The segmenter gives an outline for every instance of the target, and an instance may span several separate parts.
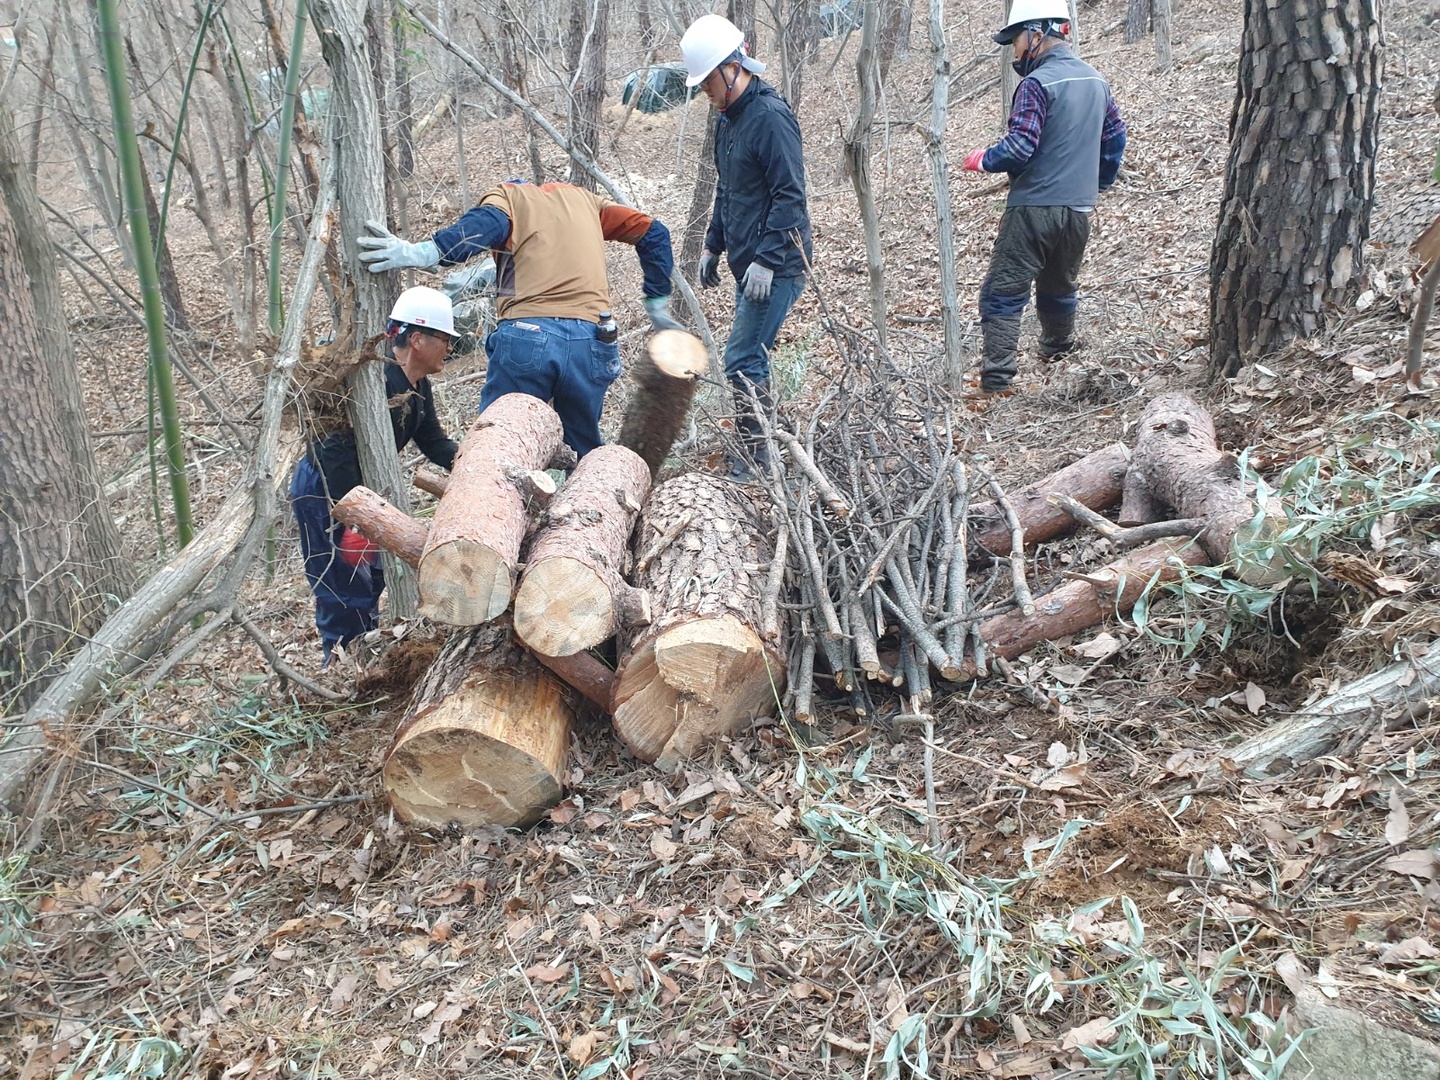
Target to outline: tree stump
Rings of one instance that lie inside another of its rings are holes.
[[[785,687],[784,643],[766,644],[760,634],[763,583],[773,551],[750,498],[735,485],[705,473],[690,473],[667,481],[653,492],[642,517],[641,547],[652,537],[665,537],[688,513],[689,521],[670,544],[653,556],[636,583],[650,594],[654,611],[651,626],[625,634],[612,702],[616,734],[639,757],[669,770],[713,739],[774,708]]]
[[[1021,526],[1027,547],[1053,538],[1074,529],[1075,521],[1067,512],[1047,502],[1049,495],[1057,492],[1068,496],[1091,510],[1103,511],[1120,502],[1131,455],[1124,443],[1115,443],[1085,457],[1008,497]],[[1007,556],[1012,548],[1010,531],[997,504],[992,502],[975,506],[968,517],[971,533],[971,558],[983,560],[995,555]]]
[[[527,493],[532,489],[532,474],[543,469],[560,443],[563,431],[558,417],[546,402],[517,392],[500,397],[478,418],[462,444],[443,497],[440,501],[420,564],[421,613],[435,621],[458,626],[477,626],[502,614],[510,605],[520,548],[527,524]]]
[[[331,514],[336,521],[355,529],[368,540],[414,567],[418,567],[429,533],[428,524],[403,512],[368,487],[359,484],[334,504]]]
[[[383,782],[398,815],[407,822],[423,827],[498,825],[523,829],[537,821],[560,800],[562,771],[574,711],[565,686],[515,642],[508,620],[503,619],[452,635],[414,691],[410,705],[396,733],[383,767]]]
[[[1240,561],[1239,576],[1252,584],[1274,582],[1284,575],[1283,567],[1242,558],[1241,546],[1271,530],[1267,519],[1254,526],[1258,507],[1243,492],[1237,458],[1217,448],[1213,420],[1205,409],[1185,394],[1164,394],[1152,400],[1140,415],[1138,440],[1124,486],[1124,496],[1119,517],[1121,526],[1141,525],[1170,518],[1198,518],[1206,522],[1198,538],[1214,564]]]
[[[629,560],[628,545],[634,521],[650,489],[651,475],[644,459],[622,445],[601,446],[582,458],[558,499],[552,503],[530,545],[526,566],[515,600],[514,622],[517,635],[535,652],[554,657],[568,656],[604,642],[624,623],[635,626],[649,621],[648,598],[625,582],[622,573]]]
[[[652,335],[630,374],[635,385],[627,407],[618,443],[638,454],[649,467],[652,479],[657,476],[687,416],[699,377],[707,371],[708,359],[703,344],[691,334],[675,330],[662,330]]]

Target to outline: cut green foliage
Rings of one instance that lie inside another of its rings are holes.
[[[1187,657],[1211,634],[1222,649],[1229,645],[1235,631],[1268,617],[1274,604],[1297,582],[1308,584],[1317,596],[1321,575],[1313,563],[1324,548],[1348,542],[1383,551],[1395,519],[1433,512],[1440,502],[1440,421],[1403,419],[1387,411],[1349,418],[1336,426],[1367,429],[1326,454],[1302,457],[1270,483],[1251,467],[1248,451],[1239,459],[1243,481],[1253,491],[1258,512],[1250,540],[1240,545],[1234,563],[1183,568],[1178,580],[1163,587],[1164,593],[1176,598],[1178,630],[1160,628],[1152,610],[1157,594],[1154,581],[1135,605],[1132,620],[1152,641],[1179,647]],[[1286,577],[1271,585],[1251,585],[1233,576],[1240,563],[1284,566]],[[1278,532],[1273,525],[1277,518],[1285,523]]]

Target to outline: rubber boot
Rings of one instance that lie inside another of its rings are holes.
[[[735,411],[735,426],[741,445],[741,452],[730,451],[726,457],[729,477],[738,481],[747,482],[768,474],[770,461],[768,444],[764,436],[764,428],[756,415],[756,404],[768,417],[772,410],[772,397],[769,379],[752,382],[742,377],[730,380]]]
[[[987,393],[998,393],[1008,389],[1017,372],[1017,355],[1021,326],[1021,318],[1018,314],[1011,316],[986,315],[982,320],[983,349],[981,363],[981,390]]]
[[[1076,321],[1075,311],[1059,313],[1045,313],[1036,306],[1041,330],[1037,351],[1040,358],[1049,361],[1073,352],[1076,347],[1075,333]]]

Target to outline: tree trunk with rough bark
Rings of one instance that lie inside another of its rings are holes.
[[[818,6],[815,0],[787,0],[785,21],[776,37],[780,57],[780,75],[777,88],[787,100],[793,112],[799,114],[802,99],[804,69],[809,63],[818,42]]]
[[[1128,0],[1124,32],[1124,43],[1131,44],[1138,42],[1145,36],[1152,12],[1152,0]]]
[[[677,330],[662,330],[652,335],[630,372],[634,385],[627,406],[618,442],[638,454],[648,465],[652,479],[657,477],[684,423],[696,390],[698,377],[705,374],[709,361],[703,344],[692,335]]]
[[[1173,66],[1172,37],[1172,23],[1171,0],[1153,0],[1153,22],[1155,41],[1155,71],[1162,74],[1170,71]]]
[[[1091,510],[1103,511],[1120,503],[1132,453],[1123,443],[1115,443],[1085,457],[1008,497],[1023,531],[1027,547],[1069,532],[1076,524],[1066,511],[1046,501],[1052,492],[1067,495]],[[974,507],[968,516],[972,559],[986,560],[993,556],[1006,557],[1011,550],[1011,532],[997,503],[984,503]]]
[[[561,797],[563,768],[574,711],[567,688],[515,642],[508,620],[453,634],[413,692],[412,701],[397,730],[383,767],[383,783],[399,817],[419,827],[473,828],[488,825],[525,828],[539,820]]]
[[[860,45],[856,62],[859,99],[855,120],[845,138],[844,154],[847,171],[855,191],[865,239],[871,303],[871,315],[881,349],[885,349],[887,317],[885,291],[883,247],[881,243],[879,215],[870,174],[870,137],[880,85],[879,79],[877,47],[880,0],[864,0],[865,4]]]
[[[1229,376],[1295,338],[1311,336],[1324,327],[1326,314],[1361,279],[1373,197],[1383,53],[1379,0],[1318,0],[1303,4],[1247,0],[1224,191],[1212,250],[1210,283],[1211,377]]]
[[[483,412],[465,438],[438,508],[419,568],[421,613],[437,622],[471,627],[496,618],[509,608],[522,541],[526,530],[529,475],[545,466],[561,442],[561,422],[546,402],[515,392],[500,397]]]
[[[599,157],[599,119],[605,91],[606,56],[608,44],[610,8],[609,0],[571,0],[566,71],[571,72],[569,137],[573,150],[570,183],[592,190],[596,189],[596,179],[580,163],[580,156],[596,162]]]
[[[613,697],[614,726],[620,739],[638,756],[668,770],[757,715],[769,715],[784,691],[786,643],[764,643],[760,634],[763,585],[774,549],[749,497],[732,484],[705,473],[689,473],[666,482],[652,493],[641,522],[640,545],[671,534],[675,537],[637,576],[635,584],[652,596],[652,625],[625,635]]]
[[[604,643],[623,625],[638,626],[650,622],[649,598],[625,582],[623,574],[631,561],[629,543],[636,517],[651,488],[650,469],[641,457],[621,445],[600,446],[583,457],[558,498],[552,502],[530,544],[525,568],[515,600],[514,623],[517,635],[533,651],[548,656],[568,656]]]
[[[949,169],[944,140],[948,109],[950,66],[943,21],[944,0],[929,0],[928,28],[932,68],[932,85],[930,126],[920,131],[929,158],[937,225],[937,244],[939,260],[939,303],[943,333],[945,383],[958,393],[963,389],[965,364],[958,300],[958,281],[956,269],[954,229],[949,180]]]
[[[345,0],[309,0],[314,26],[331,73],[330,128],[339,186],[338,201],[341,281],[337,283],[337,294],[353,298],[348,310],[341,311],[340,322],[356,345],[383,332],[396,282],[393,274],[372,274],[359,262],[356,241],[367,221],[387,221],[380,116],[366,46],[366,38],[356,12]],[[349,415],[356,437],[364,482],[403,513],[410,513],[408,491],[401,474],[386,397],[383,374],[378,364],[362,364],[350,381]],[[417,606],[415,573],[400,560],[386,556],[385,570],[390,609],[395,618],[409,617]]]
[[[118,538],[108,515],[85,426],[83,406],[42,212],[27,169],[18,160],[18,146],[8,113],[0,114],[0,338],[0,395],[7,403],[0,431],[0,715],[22,710],[37,698],[47,681],[103,620],[108,596],[123,590]]]

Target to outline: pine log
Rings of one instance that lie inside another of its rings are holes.
[[[574,711],[567,688],[515,642],[508,620],[498,619],[487,625],[453,634],[413,692],[411,703],[396,732],[383,767],[383,782],[396,812],[403,820],[421,827],[474,827],[488,825],[523,828],[536,822],[561,799],[563,765]]]
[[[421,467],[416,469],[413,478],[413,483],[415,487],[434,496],[438,499],[443,497],[448,487],[448,475]]]
[[[1008,496],[1022,530],[1027,548],[1068,532],[1077,524],[1068,512],[1048,502],[1048,496],[1056,492],[1064,494],[1091,510],[1104,511],[1120,502],[1131,455],[1124,443],[1115,443],[1091,454],[1023,489]],[[977,504],[968,515],[972,561],[984,561],[994,556],[1007,557],[1011,550],[1011,532],[997,502]]]
[[[640,358],[632,368],[633,386],[618,442],[638,454],[647,465],[653,478],[658,475],[685,420],[700,376],[707,370],[708,358],[703,343],[690,334],[676,330],[663,330],[651,335]]]
[[[990,655],[1012,660],[1044,641],[1053,640],[1099,624],[1115,612],[1131,608],[1153,579],[1163,582],[1178,579],[1182,566],[1202,565],[1209,561],[1206,551],[1191,539],[1167,539],[1136,550],[1081,578],[1077,578],[1036,599],[1036,614],[1027,617],[1017,611],[994,617],[978,624],[979,635]],[[976,672],[973,658],[966,658],[961,678],[973,678]]]
[[[531,652],[535,658],[591,703],[603,715],[609,715],[615,679],[615,673],[590,652],[578,652],[569,656],[553,657]]]
[[[515,600],[515,629],[520,638],[537,653],[557,657],[568,656],[600,644],[612,636],[626,619],[635,625],[648,620],[648,601],[623,579],[629,541],[636,515],[650,491],[651,473],[641,456],[622,445],[598,446],[581,460],[565,487],[562,500],[552,503],[529,547],[526,567]]]
[[[547,403],[522,393],[503,395],[486,409],[469,431],[454,464],[445,496],[440,500],[419,569],[422,614],[437,622],[469,627],[494,619],[509,608],[521,544],[527,523],[525,491],[530,473],[544,468],[563,437],[559,418]]]
[[[1214,422],[1207,411],[1186,394],[1164,394],[1152,400],[1141,414],[1131,468],[1126,476],[1119,523],[1123,526],[1137,526],[1172,518],[1201,518],[1205,524],[1197,537],[1214,564],[1223,564],[1241,557],[1245,545],[1259,533],[1273,530],[1267,519],[1257,529],[1251,524],[1256,518],[1257,506],[1243,491],[1237,458],[1217,449]],[[1270,566],[1245,558],[1238,575],[1254,585],[1278,580],[1285,575],[1278,557]]]
[[[669,771],[713,740],[772,710],[785,688],[786,642],[765,643],[760,636],[764,582],[773,551],[754,504],[742,488],[707,473],[688,473],[668,481],[653,491],[642,516],[641,540],[667,535],[676,521],[688,514],[691,522],[654,559],[635,583],[650,594],[655,610],[651,626],[624,633],[612,704],[616,734],[639,757]]]
[[[1239,771],[1253,778],[1280,777],[1332,750],[1342,737],[1368,724],[1381,731],[1407,719],[1426,717],[1440,707],[1440,646],[1432,644],[1425,653],[1417,645],[1413,659],[1398,662],[1349,684],[1333,694],[1302,709],[1219,757],[1225,771]]]
[[[418,568],[429,532],[429,525],[403,512],[368,487],[359,484],[333,505],[331,514],[334,519],[357,530],[368,540],[414,567]]]

